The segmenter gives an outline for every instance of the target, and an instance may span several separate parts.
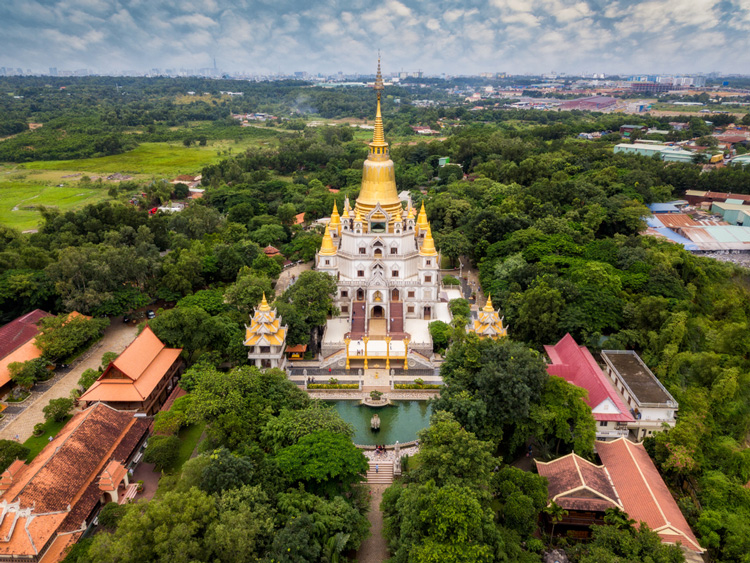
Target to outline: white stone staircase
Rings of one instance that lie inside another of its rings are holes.
[[[384,460],[382,461],[371,461],[369,463],[369,468],[367,472],[367,484],[389,484],[393,482],[393,462]],[[375,468],[376,464],[378,467],[378,472],[376,473]]]

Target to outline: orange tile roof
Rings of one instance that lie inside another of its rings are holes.
[[[39,563],[58,563],[62,561],[67,554],[68,549],[78,541],[83,532],[74,532],[72,533],[60,534],[55,539],[39,561]]]
[[[11,380],[9,365],[15,362],[24,362],[41,357],[43,353],[35,346],[35,337],[22,345],[0,360],[0,386],[8,384]]]
[[[27,465],[13,464],[3,476],[5,482],[10,481],[9,486],[0,497],[0,501],[7,507],[0,520],[0,555],[13,555],[20,558],[37,556],[54,539],[55,549],[45,561],[57,561],[60,557],[52,558],[56,550],[59,555],[66,546],[64,541],[55,539],[55,535],[82,531],[82,524],[95,507],[100,494],[95,480],[115,454],[124,458],[116,461],[125,462],[137,443],[146,435],[148,425],[141,419],[99,403],[75,415],[53,440]],[[125,451],[119,446],[129,443],[129,451]]]
[[[646,451],[642,443],[636,444],[624,438],[609,442],[596,441],[596,449],[604,465],[608,470],[626,512],[637,522],[644,522],[661,537],[664,543],[674,543],[679,540],[683,545],[693,551],[700,553],[704,551],[699,544],[653,462]]]
[[[114,460],[112,460],[105,468],[100,477],[98,482],[100,490],[108,492],[115,491],[124,478],[127,471],[125,467],[120,463]]]
[[[111,363],[99,378],[81,397],[82,401],[131,402],[141,402],[148,398],[153,390],[158,386],[167,372],[178,359],[182,349],[167,348],[156,336],[148,325],[143,331],[126,349],[120,356]]]
[[[295,215],[295,224],[303,224],[304,222],[304,220],[305,212]]]
[[[547,463],[536,461],[536,465],[539,475],[546,477],[549,483],[548,490],[549,499],[564,508],[571,510],[604,512],[608,508],[617,507],[623,509],[617,492],[613,486],[606,468],[589,462],[573,453]]]

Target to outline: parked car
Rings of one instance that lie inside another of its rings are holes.
[[[154,311],[152,309],[148,309],[146,314],[148,319],[152,319],[156,316]]]

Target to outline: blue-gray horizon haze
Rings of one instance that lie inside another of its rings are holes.
[[[473,74],[483,72],[540,73],[553,71],[572,73],[694,73],[701,72],[750,73],[750,67],[740,68],[743,53],[750,51],[750,3],[744,0],[474,0],[461,1],[387,0],[380,2],[349,0],[3,0],[0,4],[0,65],[46,72],[49,67],[86,68],[105,73],[156,68],[213,68],[215,63],[222,71],[267,74],[301,71],[313,73],[372,73],[377,50],[382,49],[384,72],[423,70],[427,74]]]

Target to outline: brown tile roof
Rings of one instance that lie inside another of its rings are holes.
[[[624,438],[609,442],[596,441],[596,449],[613,482],[622,502],[625,511],[637,522],[644,522],[661,537],[664,543],[673,543],[679,540],[686,547],[693,551],[700,553],[704,551],[699,544],[654,464],[642,444],[635,444]]]
[[[672,228],[687,227],[697,227],[701,225],[693,219],[689,215],[677,213],[672,214],[666,213],[659,215],[659,221],[666,227]]]
[[[37,324],[40,319],[46,317],[53,316],[48,313],[39,309],[36,309],[0,327],[0,358],[5,357],[13,351],[34,338],[39,331]]]
[[[587,461],[573,453],[563,457],[547,463],[536,461],[538,473],[548,479],[548,495],[550,500],[555,502],[562,507],[569,510],[604,512],[608,508],[616,507],[623,508],[605,467],[596,465]]]
[[[111,492],[116,490],[118,488],[119,484],[124,478],[127,472],[127,471],[124,465],[118,461],[112,460],[107,465],[99,477],[98,484],[101,491]]]
[[[126,462],[132,451],[126,453],[120,446],[126,441],[137,444],[146,432],[148,420],[134,418],[131,413],[121,412],[99,403],[75,415],[53,440],[47,445],[31,463],[22,468],[16,467],[10,487],[1,494],[0,503],[13,508],[5,512],[0,523],[0,555],[33,556],[41,552],[55,534],[80,530],[86,518],[95,507],[100,495],[97,478],[116,452],[124,457],[119,462]],[[23,513],[27,508],[31,511],[30,516]]]
[[[95,383],[81,396],[81,400],[91,402],[95,401],[118,402],[141,402],[147,399],[162,380],[164,376],[178,358],[182,350],[167,348],[156,336],[148,325],[143,331],[126,349],[120,356],[111,363]]]

